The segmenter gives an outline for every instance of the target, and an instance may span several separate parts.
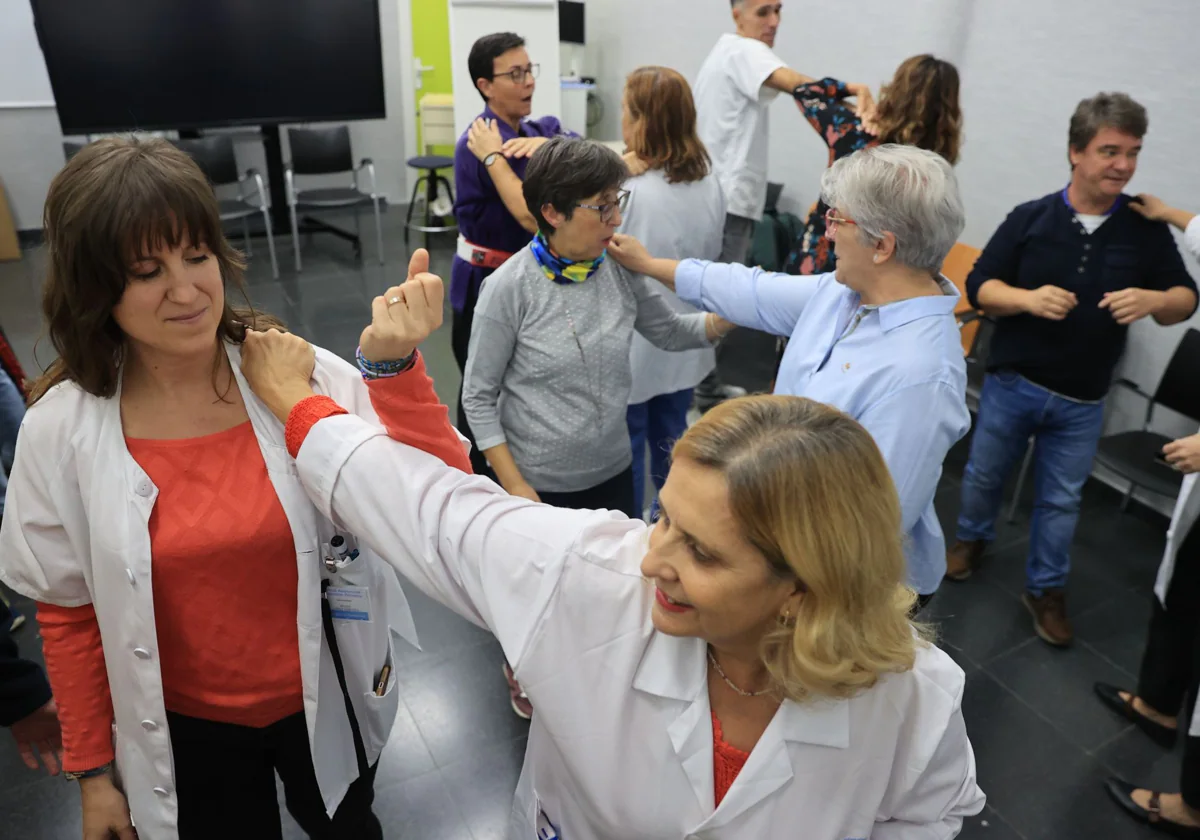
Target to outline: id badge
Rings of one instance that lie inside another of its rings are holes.
[[[372,622],[370,598],[369,590],[365,587],[345,586],[337,587],[331,586],[325,589],[325,596],[330,608],[331,615],[334,620],[349,621]]]

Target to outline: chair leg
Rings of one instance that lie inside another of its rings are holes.
[[[382,232],[381,215],[380,203],[377,196],[373,196],[373,201],[376,231],[377,237],[378,259],[380,265],[385,265],[385,260]]]
[[[248,217],[242,217],[242,223],[245,252],[246,256],[252,256],[252,248],[250,232],[248,221]]]
[[[264,206],[262,212],[268,244],[269,252],[273,275],[275,279],[279,279],[279,269],[273,235],[272,222],[269,211]]]
[[[414,185],[411,195],[406,217],[406,227],[411,223],[415,207],[415,203],[417,199],[421,185],[426,180],[424,175],[418,177]]]
[[[1137,485],[1131,481],[1127,490],[1124,495],[1119,509],[1121,513],[1127,513],[1132,497]]]
[[[1014,489],[1007,516],[1007,521],[1010,525],[1016,522],[1016,513],[1022,491],[1032,460],[1034,452],[1034,440],[1030,439],[1019,471],[1016,486]]]
[[[298,274],[302,270],[297,212],[295,204],[289,204],[289,211],[292,234],[294,255],[295,267]]]
[[[438,177],[435,171],[431,171],[426,179],[425,227],[433,227],[433,206],[437,198]]]

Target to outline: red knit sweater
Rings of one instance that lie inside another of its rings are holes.
[[[131,454],[160,490],[150,522],[153,591],[164,696],[168,710],[195,717],[250,726],[264,726],[303,709],[296,621],[298,576],[292,532],[272,485],[250,423],[195,439],[159,441],[127,440]],[[63,734],[65,770],[84,770],[112,760],[112,703],[94,607],[67,608],[38,604],[47,670],[58,705]],[[369,382],[375,408],[390,436],[434,454],[451,466],[470,472],[468,459],[418,355],[414,368],[399,376]],[[286,438],[294,456],[309,427],[327,415],[345,412],[327,397],[305,399],[289,419]]]

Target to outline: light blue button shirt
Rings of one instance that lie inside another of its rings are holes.
[[[678,265],[675,290],[681,299],[738,324],[790,339],[776,380],[775,393],[808,397],[832,405],[858,420],[873,436],[889,467],[901,501],[910,584],[922,595],[935,592],[945,572],[945,542],[933,501],[946,453],[971,427],[965,401],[966,369],[958,326],[953,313],[960,297],[949,280],[938,278],[945,295],[919,297],[875,307],[863,305],[857,293],[837,282],[834,273],[812,276],[777,274],[743,266],[688,260]]]

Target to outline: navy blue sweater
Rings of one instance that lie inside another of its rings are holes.
[[[967,279],[967,292],[972,305],[978,306],[978,288],[989,279],[998,279],[1013,287],[1030,290],[1053,284],[1077,295],[1078,305],[1060,322],[1023,314],[999,318],[989,352],[988,370],[1008,369],[1060,394],[1085,401],[1105,398],[1124,347],[1128,328],[1117,324],[1108,310],[1098,307],[1104,293],[1133,287],[1161,291],[1181,286],[1197,291],[1166,224],[1146,220],[1131,209],[1124,195],[1115,211],[1092,235],[1087,233],[1059,191],[1016,207],[993,235]]]

